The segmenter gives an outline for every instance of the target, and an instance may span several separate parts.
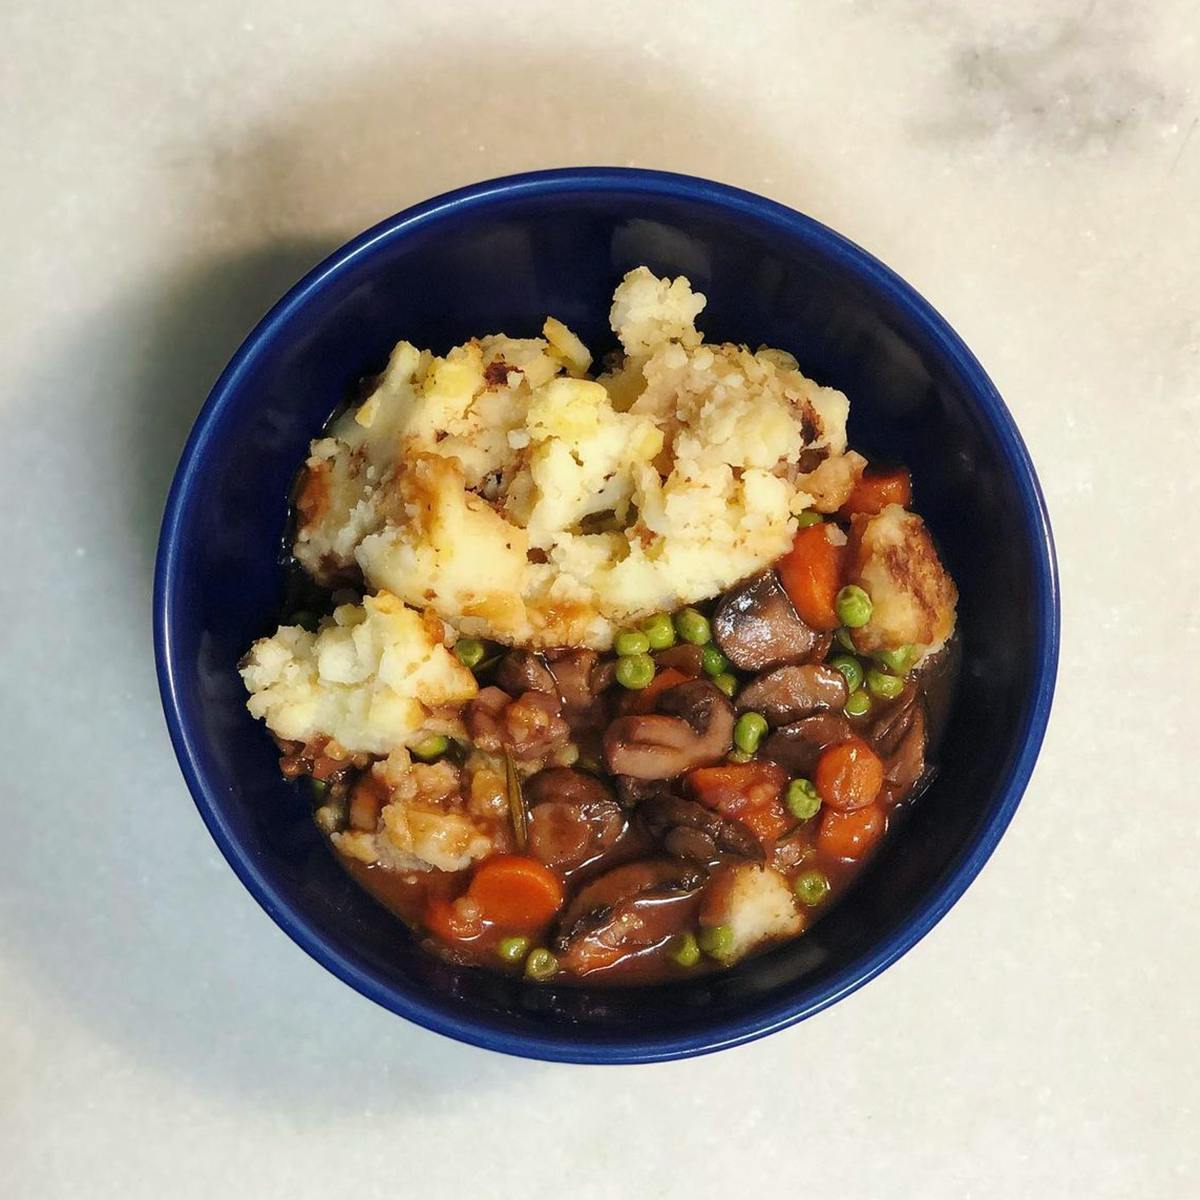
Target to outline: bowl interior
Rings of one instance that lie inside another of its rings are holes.
[[[983,862],[1010,815],[1037,744],[1052,670],[1053,578],[1036,490],[1017,439],[973,360],[921,302],[885,270],[818,225],[739,193],[617,176],[595,183],[518,187],[429,209],[368,235],[308,279],[260,326],[218,386],[185,454],[165,526],[156,599],[164,694],[185,773],[217,841],[264,906],[302,945],[366,994],[423,1023],[494,1048],[567,1059],[639,1059],[709,1049],[760,1033],[828,1003],[889,962],[937,919]],[[807,374],[850,395],[852,444],[912,466],[918,499],[960,588],[964,668],[935,783],[846,899],[801,940],[718,977],[687,985],[628,991],[530,987],[486,973],[449,967],[418,951],[399,922],[347,879],[318,832],[298,788],[280,779],[274,746],[247,713],[235,665],[252,639],[271,630],[281,594],[280,548],[290,482],[307,444],[358,377],[379,368],[400,336],[440,351],[474,333],[537,335],[545,313],[565,319],[598,353],[613,346],[606,318],[613,287],[626,270],[643,262],[659,273],[684,273],[710,300],[699,322],[707,337],[790,349]]]

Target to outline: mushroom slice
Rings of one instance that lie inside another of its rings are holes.
[[[737,668],[748,671],[761,671],[781,664],[808,661],[823,642],[823,638],[800,618],[773,570],[767,570],[737,586],[721,598],[712,621],[713,637],[722,652]]]
[[[877,753],[884,757],[891,755],[904,739],[918,709],[916,688],[910,681],[903,691],[870,726],[868,735]]]
[[[541,655],[522,649],[513,649],[505,653],[496,667],[494,684],[514,698],[528,691],[558,694],[555,677]]]
[[[572,870],[594,859],[614,844],[625,828],[625,814],[608,789],[594,777],[570,768],[561,767],[544,770],[530,777],[524,785],[529,808],[529,852],[545,864],[561,870]]]
[[[794,776],[811,777],[821,752],[827,747],[847,740],[852,732],[849,722],[841,713],[826,712],[813,715],[775,730],[766,740],[760,751],[760,757],[776,762]]]
[[[624,716],[611,723],[604,735],[604,753],[610,772],[640,780],[657,780],[674,778],[695,767],[719,761],[731,747],[735,712],[727,698],[708,680],[693,680],[669,689],[659,697],[659,713]]]
[[[726,853],[753,859],[762,859],[762,849],[758,842],[741,823],[726,818],[702,804],[663,791],[642,802],[638,810],[638,817],[647,831],[673,856],[704,864],[716,862]]]
[[[895,803],[904,798],[925,774],[926,728],[925,717],[921,705],[913,705],[911,716],[906,731],[893,752],[885,761],[885,787]]]
[[[660,944],[679,930],[692,914],[707,873],[690,864],[669,860],[643,860],[619,866],[582,888],[563,915],[554,945],[563,966],[578,976],[611,966],[624,956]]]
[[[653,654],[657,669],[671,668],[679,671],[683,674],[695,678],[701,677],[705,674],[703,664],[703,647],[688,643],[680,643]]]
[[[845,678],[837,669],[821,663],[784,666],[760,675],[741,690],[736,699],[738,711],[756,711],[762,713],[773,727],[791,723],[819,710],[841,710],[846,703],[849,694]]]

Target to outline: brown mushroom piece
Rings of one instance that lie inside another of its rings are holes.
[[[521,649],[514,649],[507,652],[497,665],[495,673],[495,685],[513,697],[529,691],[558,694],[555,677],[540,655]]]
[[[531,777],[524,783],[524,794],[529,807],[528,852],[547,865],[562,870],[572,870],[592,861],[615,843],[625,828],[625,815],[607,788],[593,776],[564,767],[545,769]]]
[[[610,772],[640,780],[662,780],[676,777],[696,767],[719,761],[731,748],[734,719],[734,710],[727,698],[708,680],[692,680],[667,690],[659,697],[657,713],[624,716],[611,723],[604,735],[604,754]]]
[[[894,752],[905,737],[919,707],[917,688],[910,681],[904,689],[868,727],[867,735],[877,753],[885,758]]]
[[[609,967],[628,954],[656,946],[692,922],[707,873],[701,868],[675,860],[649,860],[632,862],[609,871],[581,889],[561,917],[554,945],[562,966],[578,976]]]
[[[661,790],[660,781],[635,779],[626,775],[613,775],[613,780],[618,800],[624,808],[634,808],[646,799],[658,794]]]
[[[763,848],[742,823],[729,820],[702,804],[661,791],[638,806],[638,818],[646,830],[667,852],[676,857],[704,864],[715,862],[725,853],[761,860]]]
[[[653,655],[657,669],[671,668],[691,677],[698,678],[705,674],[703,664],[703,647],[688,643],[681,643],[657,652]]]
[[[738,711],[760,711],[772,726],[790,724],[818,710],[841,710],[847,702],[848,690],[845,677],[835,669],[819,662],[796,666],[785,666],[760,675],[743,688],[736,698]]]
[[[594,691],[598,696],[614,685],[616,681],[616,660],[612,658],[606,658],[599,661],[594,669],[592,674],[591,685]]]
[[[773,570],[769,569],[736,586],[722,597],[712,620],[713,637],[718,647],[734,666],[747,671],[760,671],[787,663],[798,663],[810,660],[824,639],[800,618]]]
[[[594,683],[594,676],[599,658],[597,651],[584,649],[555,652],[546,656],[546,665],[554,686],[567,709],[584,708],[593,703],[597,692]]]
[[[885,787],[894,803],[908,794],[925,773],[926,725],[924,712],[919,704],[913,704],[906,730],[896,747],[885,761]]]
[[[614,680],[612,663],[601,663],[597,651],[586,649],[553,651],[546,656],[546,663],[553,687],[562,701],[563,715],[576,734],[596,730],[606,724],[609,716],[610,705],[604,693]]]
[[[844,741],[851,736],[852,730],[848,721],[842,714],[827,712],[813,715],[775,730],[766,740],[760,750],[760,757],[776,762],[794,776],[811,777],[821,752],[827,747]]]

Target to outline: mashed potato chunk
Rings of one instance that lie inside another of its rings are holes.
[[[866,590],[872,599],[872,614],[868,623],[851,634],[857,650],[866,653],[895,650],[910,644],[916,649],[918,660],[939,651],[954,631],[957,599],[956,587],[941,563],[923,519],[893,503],[874,516],[856,516],[853,520],[850,543],[853,581]]]
[[[494,824],[478,819],[466,810],[459,768],[446,761],[431,764],[413,763],[405,750],[398,750],[372,768],[367,787],[386,796],[373,829],[350,829],[332,834],[334,845],[343,853],[361,862],[391,870],[461,870],[496,849]]]
[[[795,935],[803,930],[805,921],[785,876],[772,868],[747,863],[721,868],[707,889],[701,914],[702,923],[707,926],[725,925],[732,931],[732,942],[725,960],[731,964],[767,942]]]
[[[379,828],[374,831],[348,830],[331,834],[333,843],[343,853],[360,862],[395,871],[435,869],[445,871],[460,871],[494,850],[493,838],[475,819],[462,812],[429,811],[401,802],[394,802],[382,808]]]
[[[660,279],[643,267],[630,272],[616,290],[609,320],[627,357],[597,380],[584,377],[592,355],[571,329],[549,317],[541,338],[517,339],[500,334],[471,340],[440,358],[401,342],[367,400],[341,417],[311,448],[300,496],[295,556],[320,583],[356,578],[436,615],[463,634],[536,647],[571,645],[607,649],[620,626],[704,599],[768,565],[788,549],[799,513],[815,504],[836,507],[836,490],[861,474],[861,459],[846,452],[847,398],[804,377],[786,352],[704,343],[694,324],[706,301],[684,278]],[[806,491],[800,463],[817,486]]]
[[[386,592],[366,597],[362,605],[341,605],[316,634],[296,626],[286,626],[254,643],[239,669],[250,696],[247,708],[283,740],[304,742],[330,738],[349,752],[385,755],[421,732],[432,710],[463,704],[478,692],[474,676],[443,646],[441,622],[423,616]]]

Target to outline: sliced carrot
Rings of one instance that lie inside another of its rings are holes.
[[[788,778],[783,768],[772,762],[756,761],[747,763],[698,768],[687,775],[688,786],[699,801],[727,817],[740,821],[763,843],[775,840],[795,824],[783,807],[781,797]]]
[[[787,772],[776,763],[768,761],[753,761],[745,763],[728,763],[716,766],[696,768],[687,774],[687,784],[700,802],[720,811],[730,807],[757,807],[780,795],[787,781]]]
[[[755,808],[749,808],[738,817],[762,844],[776,841],[796,825],[796,820],[788,815],[781,801],[777,798],[768,803]]]
[[[844,515],[864,514],[875,515],[892,502],[906,508],[911,500],[911,477],[903,467],[890,470],[867,471],[860,477],[840,511]]]
[[[884,779],[884,764],[862,737],[852,737],[823,751],[816,765],[813,781],[824,805],[830,809],[844,812],[862,808],[873,803],[881,790]]]
[[[672,667],[668,667],[659,671],[648,686],[642,690],[629,692],[623,711],[630,714],[646,714],[653,711],[661,694],[670,688],[689,681],[690,677],[682,671]]]
[[[778,577],[800,617],[816,631],[828,631],[837,627],[839,623],[835,607],[836,597],[841,585],[843,547],[835,545],[829,538],[830,526],[823,523],[804,527],[797,532],[791,550],[775,564]]]
[[[816,840],[818,850],[826,856],[843,860],[855,860],[864,856],[879,840],[886,828],[886,819],[883,809],[879,805],[871,804],[853,811],[841,812],[830,809],[823,813]]]
[[[484,921],[514,932],[532,932],[549,921],[562,906],[564,897],[561,881],[548,868],[535,859],[516,855],[499,855],[486,860],[477,870],[467,890],[467,897],[476,903]]]
[[[424,915],[425,926],[433,935],[444,941],[467,941],[477,937],[483,932],[483,923],[471,904],[437,897],[430,900]]]

